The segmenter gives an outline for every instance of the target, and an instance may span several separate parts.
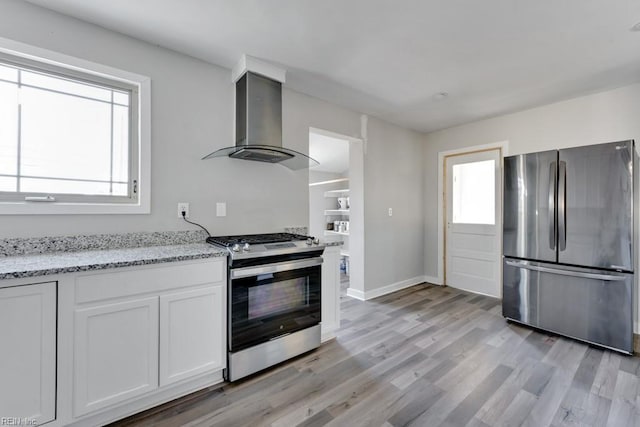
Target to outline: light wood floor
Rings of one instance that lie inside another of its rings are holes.
[[[465,426],[524,425],[537,427],[550,425],[623,426],[640,425],[640,360],[508,323],[501,317],[499,300],[432,285],[420,285],[366,302],[342,297],[342,327],[336,340],[324,344],[318,349],[246,380],[203,391],[115,424],[119,426],[386,426]]]

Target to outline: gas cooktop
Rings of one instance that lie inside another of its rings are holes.
[[[238,235],[232,236],[214,236],[207,238],[207,242],[216,244],[227,247],[237,244],[241,244],[242,245],[246,243],[253,244],[259,244],[283,242],[294,241],[305,241],[310,237],[301,235],[289,233],[269,233],[265,234]]]
[[[304,252],[314,251],[325,248],[317,239],[307,236],[289,233],[268,233],[266,234],[236,235],[232,236],[212,236],[207,238],[207,243],[226,248],[229,252],[231,259],[240,259],[255,258]]]

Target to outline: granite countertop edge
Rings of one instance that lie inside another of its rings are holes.
[[[205,243],[184,244],[117,249],[91,250],[71,252],[55,252],[39,254],[0,257],[0,280],[47,276],[59,274],[89,271],[175,262],[227,256],[227,252]]]

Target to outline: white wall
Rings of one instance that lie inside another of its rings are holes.
[[[401,283],[420,283],[424,277],[424,248],[423,244],[424,222],[424,198],[423,161],[424,135],[369,117],[367,142],[364,168],[365,172],[365,281],[364,291],[366,295],[376,295],[372,290]],[[388,208],[393,208],[393,217],[388,215]]]

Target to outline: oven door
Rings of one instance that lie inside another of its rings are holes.
[[[321,319],[321,256],[306,259],[240,268],[231,268],[230,273],[229,314],[229,352],[235,352],[318,324]]]

